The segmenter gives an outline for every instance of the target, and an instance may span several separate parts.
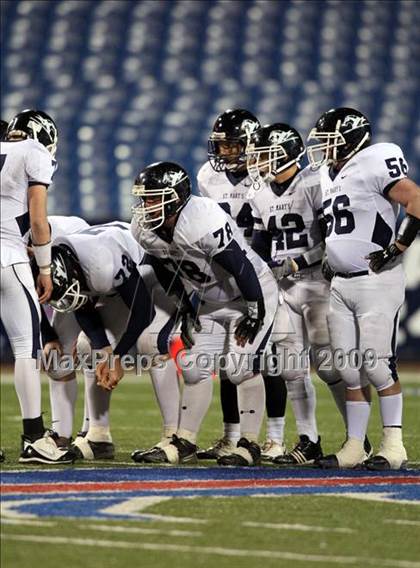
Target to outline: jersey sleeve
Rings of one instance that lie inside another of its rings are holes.
[[[48,187],[51,183],[56,167],[51,155],[40,143],[31,144],[25,158],[25,166],[28,177],[29,185],[34,185],[38,183]]]
[[[210,199],[204,198],[196,198],[194,211],[190,211],[190,217],[184,223],[180,233],[180,239],[183,245],[192,249],[196,247],[201,250],[207,255],[211,257],[219,253],[225,249],[233,239],[234,227],[234,222],[231,217],[227,215],[217,203]]]
[[[197,185],[200,196],[201,195],[204,197],[210,197],[209,193],[207,190],[207,183],[206,183],[208,176],[207,171],[208,167],[208,163],[205,163],[200,169],[197,175]]]
[[[376,153],[372,156],[372,162],[367,169],[374,177],[373,188],[379,193],[386,196],[390,190],[398,181],[407,177],[408,170],[408,166],[401,148],[395,144],[378,144]]]

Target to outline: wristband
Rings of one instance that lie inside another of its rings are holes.
[[[420,219],[417,218],[410,214],[407,214],[403,220],[399,229],[396,241],[402,245],[407,247],[410,246],[416,237],[418,232],[420,229]]]
[[[50,268],[51,262],[51,240],[49,242],[41,245],[37,245],[33,244],[33,248],[34,254],[38,267],[43,268]]]
[[[50,275],[51,273],[51,267],[49,266],[45,266],[47,267],[43,267],[39,268],[39,274],[44,275]]]

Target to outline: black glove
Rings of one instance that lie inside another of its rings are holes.
[[[243,347],[248,342],[252,345],[263,324],[265,313],[264,300],[262,299],[255,302],[247,302],[247,313],[240,319],[235,331],[235,338],[239,346]]]
[[[181,326],[181,339],[185,347],[189,350],[195,343],[193,337],[193,331],[200,332],[202,328],[199,320],[197,314],[189,300],[180,308],[180,314],[182,319]]]
[[[322,274],[327,281],[331,282],[331,281],[334,276],[334,271],[331,267],[328,262],[327,256],[325,255],[322,261],[321,268]]]
[[[391,262],[403,252],[394,243],[384,249],[377,251],[371,253],[365,257],[369,262],[369,268],[374,272],[378,272],[387,264]]]

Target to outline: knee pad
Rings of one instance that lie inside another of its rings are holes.
[[[198,358],[197,354],[186,352],[183,355],[177,362],[181,370],[184,380],[186,384],[196,384],[204,380],[211,380],[213,372],[212,368],[199,358]]]
[[[379,392],[388,388],[394,384],[397,377],[396,373],[393,377],[393,372],[389,366],[388,360],[382,358],[377,360],[377,364],[375,366],[367,365],[364,366],[363,370],[366,376],[368,382]]]
[[[334,369],[332,362],[331,349],[327,347],[313,347],[311,350],[311,358],[315,367],[317,375],[324,383],[328,384],[332,384],[337,382],[341,377],[338,371]]]

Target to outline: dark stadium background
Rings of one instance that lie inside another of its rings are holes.
[[[240,106],[253,111],[263,123],[279,121],[292,123],[305,136],[321,112],[338,105],[354,106],[367,114],[373,125],[374,141],[393,141],[403,147],[413,180],[420,183],[420,4],[415,0],[389,1],[297,1],[253,0],[209,1],[201,0],[93,1],[87,0],[25,1],[1,0],[1,118],[7,120],[23,108],[38,107],[53,115],[59,127],[58,169],[49,199],[49,213],[81,215],[91,223],[130,218],[131,186],[136,173],[147,163],[167,158],[182,163],[193,175],[206,159],[207,135],[216,116],[226,108]],[[406,258],[407,294],[400,330],[400,359],[420,361],[420,243],[418,238]],[[2,361],[11,360],[7,341],[1,333]]]

